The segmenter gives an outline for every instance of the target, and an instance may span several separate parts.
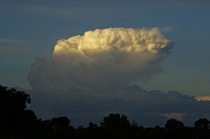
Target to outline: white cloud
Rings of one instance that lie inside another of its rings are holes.
[[[106,29],[97,29],[92,31],[88,31],[81,35],[74,36],[68,39],[59,40],[54,49],[52,59],[39,59],[33,64],[29,75],[29,81],[33,88],[46,89],[54,90],[55,89],[60,89],[60,91],[69,91],[69,86],[72,90],[72,87],[87,89],[105,89],[117,88],[128,85],[132,81],[139,79],[149,78],[155,74],[162,72],[161,62],[168,56],[171,42],[163,36],[158,28],[144,29],[120,28],[108,28]]]

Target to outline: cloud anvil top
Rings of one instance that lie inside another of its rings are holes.
[[[122,28],[108,28],[106,29],[97,29],[93,31],[89,31],[85,32],[83,36],[79,35],[70,38],[65,40],[59,40],[57,44],[54,49],[54,54],[67,53],[72,51],[76,51],[80,52],[84,54],[86,50],[87,51],[107,51],[116,50],[120,51],[133,52],[138,52],[147,51],[153,53],[158,53],[161,49],[165,48],[170,44],[170,40],[167,39],[163,36],[158,28],[144,29]]]

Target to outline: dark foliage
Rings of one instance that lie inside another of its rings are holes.
[[[9,129],[13,127],[15,122],[19,116],[25,109],[27,104],[30,103],[30,96],[24,92],[22,91],[17,91],[17,90],[13,88],[11,89],[7,89],[7,87],[1,86],[0,87],[0,112],[1,110],[0,119],[0,127],[8,128]]]
[[[209,121],[205,118],[201,119],[199,119],[195,122],[194,126],[195,124],[195,128],[203,130],[208,130],[210,125],[210,121]]]
[[[114,131],[125,131],[129,130],[131,126],[129,121],[128,121],[126,116],[125,115],[121,115],[117,113],[118,114],[111,114],[107,117],[104,117],[103,122],[101,122],[101,127],[102,127],[107,130]]]
[[[169,119],[165,125],[166,130],[171,131],[179,131],[184,129],[184,124],[182,122],[175,119]]]
[[[186,127],[182,122],[175,119],[170,119],[166,122],[165,127],[155,126],[156,127],[145,128],[142,126],[138,126],[135,121],[131,124],[125,115],[115,114],[110,114],[109,116],[105,116],[101,122],[100,121],[100,126],[91,122],[89,123],[88,127],[81,126],[77,128],[72,127],[70,124],[71,121],[66,117],[57,117],[50,120],[46,120],[38,119],[34,112],[31,110],[26,110],[27,103],[30,103],[30,96],[24,92],[13,89],[6,89],[8,88],[0,85],[0,112],[1,110],[0,119],[0,139],[64,139],[126,139],[146,139],[150,138],[161,139],[175,139],[179,138],[194,139],[203,139],[210,138],[210,128],[209,130],[210,122],[208,119],[199,119],[195,122],[194,127]]]

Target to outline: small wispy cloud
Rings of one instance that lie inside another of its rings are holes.
[[[16,39],[4,38],[0,38],[0,43],[20,43],[21,41]]]
[[[0,38],[0,52],[3,54],[9,54],[14,56],[15,55],[22,55],[34,53],[34,51],[37,51],[38,49],[39,48],[31,47],[30,46],[30,42],[29,42],[25,40],[16,39],[8,38]]]
[[[163,116],[167,118],[171,118],[181,120],[187,115],[184,113],[165,113],[160,115]]]
[[[210,101],[210,96],[197,96],[195,97],[194,98],[198,101]]]
[[[170,32],[175,28],[168,26],[166,27],[161,28],[159,29],[163,32]]]
[[[23,43],[21,40],[8,38],[0,38],[0,51],[5,52],[10,52],[8,51],[12,52],[10,51],[16,51],[16,52],[20,50],[20,47],[16,47]]]

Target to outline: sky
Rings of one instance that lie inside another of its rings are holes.
[[[65,114],[68,110],[78,122],[83,118],[84,113],[93,119],[98,119],[93,116],[102,116],[106,113],[119,111],[139,119],[140,114],[142,118],[149,117],[153,117],[158,113],[161,122],[163,117],[178,116],[181,120],[184,117],[190,117],[189,113],[196,118],[196,112],[200,112],[200,116],[208,115],[205,108],[209,107],[208,101],[199,101],[204,99],[209,101],[210,89],[210,63],[209,59],[210,41],[210,0],[134,0],[130,1],[126,0],[91,0],[87,1],[83,0],[18,0],[0,0],[0,60],[1,64],[0,73],[0,84],[11,87],[18,87],[30,90],[32,98],[32,107],[40,117],[47,117]],[[175,106],[186,106],[179,110]],[[135,86],[125,86],[135,82]],[[40,108],[41,104],[47,106],[44,108]],[[142,49],[135,49],[139,45]],[[46,108],[50,111],[45,112]],[[188,108],[194,106],[194,109]],[[197,96],[196,100],[193,96]],[[69,105],[72,106],[69,110]],[[83,108],[84,105],[88,107]]]

